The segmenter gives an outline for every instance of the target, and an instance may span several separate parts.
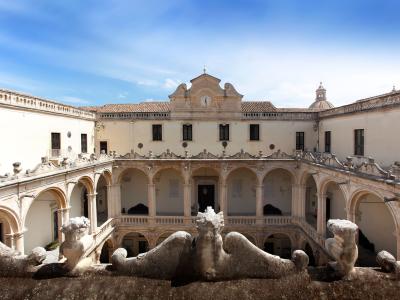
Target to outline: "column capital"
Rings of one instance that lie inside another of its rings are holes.
[[[90,197],[95,197],[97,194],[97,192],[93,192],[95,193],[88,193],[87,196]]]

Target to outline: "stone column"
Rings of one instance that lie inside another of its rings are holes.
[[[149,216],[150,218],[149,223],[153,224],[155,223],[156,211],[156,187],[154,183],[149,183],[148,186],[148,204]]]
[[[12,241],[12,245],[14,249],[18,251],[23,255],[24,253],[24,232],[20,232],[18,233],[14,233],[11,237]]]
[[[317,219],[317,233],[321,235],[321,236],[325,236],[326,226],[326,195],[324,194],[318,193],[318,200]]]
[[[90,223],[91,231],[90,229],[92,235],[93,234],[96,232],[97,228],[97,208],[96,197],[97,193],[92,193],[94,194],[88,194],[89,214]]]
[[[115,215],[113,214],[114,210],[112,209],[113,203],[115,201],[110,200],[113,199],[112,194],[112,185],[106,185],[107,204],[107,218],[109,219],[113,217]],[[120,200],[122,199],[119,199],[120,203],[121,202]]]
[[[65,239],[64,235],[61,231],[61,229],[62,225],[63,225],[69,221],[69,217],[70,207],[66,207],[68,208],[62,208],[57,210],[58,222],[58,232],[59,238],[57,239],[61,242],[63,242]]]
[[[305,209],[306,211],[306,186],[304,185],[300,185],[299,183],[298,187],[298,191],[299,199],[298,204],[299,202],[299,217],[303,219],[305,219],[306,214]]]
[[[227,195],[227,185],[226,178],[220,176],[219,193],[220,211],[223,211],[224,217],[226,218],[228,214]]]
[[[185,182],[183,191],[184,193],[184,212],[185,222],[189,224],[192,222],[190,222],[191,216],[191,197],[192,185],[190,181],[186,183]]]
[[[258,225],[263,223],[263,190],[264,186],[262,184],[258,184],[256,187],[256,215]]]
[[[292,189],[291,206],[291,215],[295,217],[298,217],[299,215],[299,192],[298,185],[296,184],[292,184]]]
[[[108,209],[110,210],[109,215],[110,215],[115,218],[116,217],[120,216],[121,212],[121,185],[117,183],[112,185],[110,194],[111,194],[110,200],[108,200],[108,203],[110,203],[110,207]]]

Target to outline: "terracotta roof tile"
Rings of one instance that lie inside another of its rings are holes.
[[[246,113],[251,112],[272,112],[276,111],[276,107],[269,101],[244,101],[241,103],[242,111],[242,112]]]
[[[169,112],[170,110],[170,106],[169,102],[142,102],[144,103],[130,104],[108,104],[98,107],[97,110],[98,113],[108,113],[131,112]]]

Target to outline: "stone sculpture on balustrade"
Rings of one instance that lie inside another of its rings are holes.
[[[358,226],[350,221],[346,220],[334,219],[330,219],[327,224],[327,228],[334,234],[334,238],[328,238],[325,242],[325,248],[329,253],[336,261],[329,264],[335,271],[338,276],[346,279],[350,279],[354,271],[354,265],[358,257],[358,249],[355,238],[358,228]]]
[[[166,279],[183,278],[200,279],[212,281],[240,278],[278,278],[305,271],[309,260],[308,256],[300,249],[293,252],[292,260],[282,259],[278,256],[272,255],[260,249],[254,245],[242,234],[235,232],[229,232],[223,240],[221,233],[224,226],[223,212],[216,214],[212,208],[208,207],[204,213],[198,213],[196,223],[199,237],[194,238],[187,232],[176,232],[155,248],[136,257],[128,258],[126,250],[121,248],[116,250],[112,256],[112,265],[119,274]]]

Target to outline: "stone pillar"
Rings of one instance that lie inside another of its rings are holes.
[[[227,194],[227,185],[226,178],[225,178],[221,176],[220,175],[219,194],[220,200],[219,198],[220,206],[220,211],[223,211],[224,217],[226,218],[228,214]]]
[[[153,183],[149,183],[148,186],[148,202],[149,216],[150,218],[149,223],[153,224],[155,223],[156,211],[156,185]]]
[[[12,240],[12,245],[14,249],[18,251],[23,255],[24,253],[24,232],[20,232],[18,233],[14,233],[11,238]]]
[[[91,230],[90,229],[91,234],[94,234],[96,232],[97,228],[97,208],[96,197],[97,193],[92,193],[94,194],[88,194],[89,213],[89,217]]]
[[[306,207],[306,186],[304,185],[300,185],[299,183],[298,187],[298,191],[299,199],[298,204],[299,202],[299,217],[303,219],[305,219],[306,215],[306,211],[305,213]]]
[[[298,217],[300,212],[299,211],[299,193],[298,184],[292,184],[292,190],[291,207],[291,215],[295,217]]]
[[[70,207],[66,207],[68,208],[62,208],[57,210],[58,222],[59,222],[58,225],[59,230],[58,231],[59,238],[57,239],[61,242],[63,242],[65,240],[65,236],[61,231],[62,224],[63,225],[69,221],[69,217]]]
[[[184,215],[186,223],[190,224],[191,214],[191,197],[192,185],[190,181],[186,183],[185,182],[183,191],[184,193],[183,197],[184,199]]]
[[[113,212],[114,210],[112,209],[113,203],[115,201],[110,200],[113,199],[112,194],[112,185],[106,185],[107,209],[107,218],[109,219],[113,217],[114,216]],[[120,200],[122,199],[119,199],[120,203],[121,202]]]
[[[108,203],[110,203],[110,207],[108,209],[110,210],[109,214],[114,218],[120,216],[121,212],[121,185],[119,184],[113,184],[111,187],[111,196],[109,201],[108,199]]]
[[[263,224],[263,190],[264,186],[262,184],[258,184],[256,187],[256,213],[257,223],[259,224]]]
[[[318,193],[318,197],[317,224],[317,233],[321,235],[321,236],[325,236],[326,228],[326,195],[324,194]]]

